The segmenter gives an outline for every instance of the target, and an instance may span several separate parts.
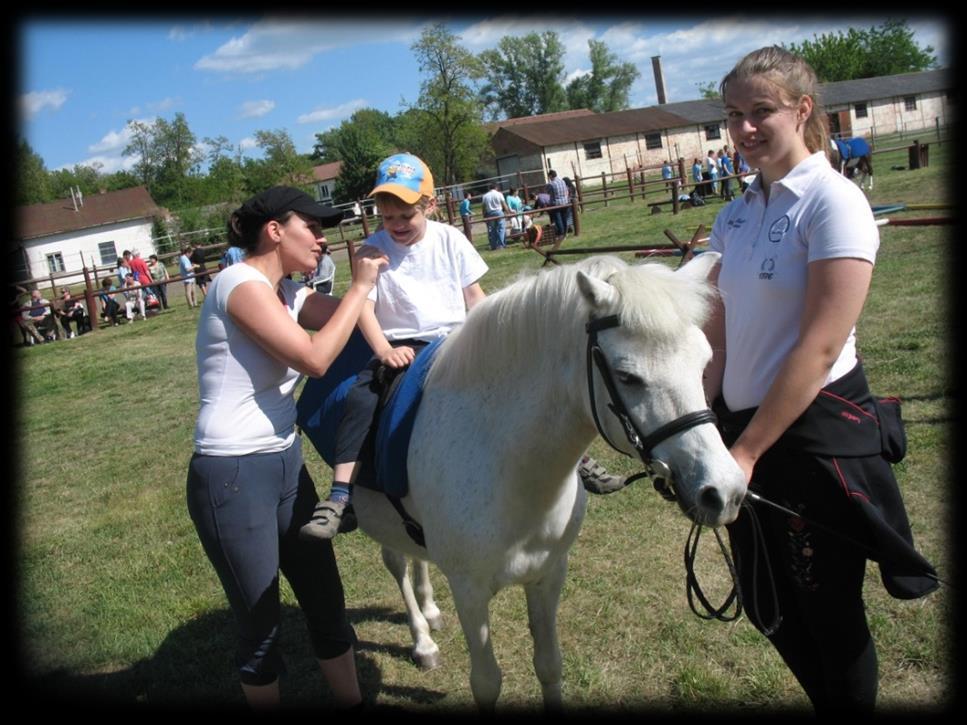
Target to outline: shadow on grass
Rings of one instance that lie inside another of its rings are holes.
[[[235,646],[235,622],[229,609],[210,612],[173,630],[153,655],[124,668],[93,673],[79,674],[61,669],[38,675],[24,675],[19,693],[47,709],[128,709],[133,707],[172,709],[246,709],[233,662]],[[283,604],[281,646],[288,672],[279,681],[285,708],[327,708],[333,705],[327,685],[322,680],[316,660],[312,652],[302,613],[297,607]],[[444,699],[446,693],[415,687],[399,687],[383,683],[381,669],[369,652],[379,652],[405,660],[409,659],[408,648],[359,640],[356,650],[357,671],[364,698],[371,706],[381,696],[425,705]],[[348,609],[349,620],[355,625],[365,621],[384,621],[403,625],[406,619],[400,612],[380,608]]]

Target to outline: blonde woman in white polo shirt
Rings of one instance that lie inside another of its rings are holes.
[[[776,46],[749,53],[720,83],[731,139],[758,176],[747,191],[718,214],[709,246],[723,255],[713,273],[722,301],[705,330],[715,353],[706,373],[706,392],[719,414],[722,434],[755,493],[795,511],[800,519],[751,503],[729,530],[745,607],[754,625],[769,637],[820,713],[833,709],[873,710],[876,698],[878,670],[875,647],[866,622],[862,593],[867,553],[816,527],[813,521],[863,543],[878,559],[884,584],[893,596],[912,599],[935,589],[936,582],[923,574],[933,569],[916,553],[895,479],[880,450],[879,425],[856,349],[855,328],[869,290],[879,239],[871,208],[861,192],[832,169],[825,154],[828,138],[814,72],[802,59]],[[765,540],[756,545],[752,516],[761,522]],[[766,555],[774,576],[766,575]],[[773,606],[773,580],[779,606]]]

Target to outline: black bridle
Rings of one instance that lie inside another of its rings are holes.
[[[717,418],[710,409],[696,411],[683,415],[660,427],[647,436],[642,432],[628,410],[618,390],[610,367],[598,342],[598,331],[620,327],[620,322],[617,314],[600,318],[593,318],[585,325],[588,336],[587,351],[587,370],[590,405],[596,428],[603,439],[618,452],[623,453],[611,440],[606,433],[598,416],[594,389],[593,370],[596,366],[610,397],[608,407],[621,423],[629,442],[635,450],[645,467],[645,471],[629,478],[628,483],[646,476],[651,477],[656,490],[665,498],[672,501],[677,499],[671,471],[665,462],[653,456],[652,451],[660,443],[677,434],[706,423],[715,423]]]
[[[628,439],[643,463],[645,471],[627,478],[625,485],[644,477],[650,477],[655,488],[665,499],[675,502],[678,498],[671,470],[665,462],[654,457],[652,451],[660,443],[677,434],[706,423],[716,424],[717,418],[709,408],[685,414],[660,427],[648,435],[644,435],[629,412],[615,384],[611,369],[598,343],[598,332],[621,326],[617,314],[605,317],[592,319],[585,325],[588,334],[587,355],[587,370],[590,405],[596,428],[603,439],[618,452],[625,454],[608,437],[598,417],[594,388],[593,369],[597,367],[609,395],[608,407],[621,423]],[[737,572],[717,529],[715,535],[733,581],[732,591],[721,606],[715,608],[704,596],[694,571],[694,566],[702,524],[694,521],[685,547],[686,589],[689,606],[696,615],[704,619],[715,619],[728,622],[736,620],[742,614],[742,604],[737,583]],[[704,615],[696,608],[693,595],[705,609]],[[734,605],[734,611],[728,615],[728,609]]]

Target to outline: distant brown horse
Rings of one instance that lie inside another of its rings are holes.
[[[872,149],[867,141],[861,137],[845,139],[830,139],[831,149],[830,160],[832,165],[848,178],[853,179],[858,171],[860,175],[857,183],[863,188],[873,189]]]

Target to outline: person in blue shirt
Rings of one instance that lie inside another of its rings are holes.
[[[470,223],[472,218],[471,205],[471,194],[468,190],[464,192],[464,197],[459,206],[459,213],[464,223],[465,229]]]
[[[229,245],[223,254],[220,261],[223,268],[227,267],[242,261],[245,256],[243,250],[237,246]]]

